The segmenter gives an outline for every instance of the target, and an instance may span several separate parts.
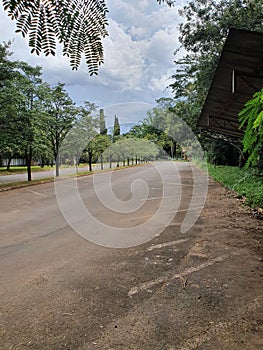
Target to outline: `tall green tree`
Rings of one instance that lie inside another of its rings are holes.
[[[100,129],[100,133],[101,135],[105,135],[107,134],[107,130],[105,120],[104,110],[102,109],[100,109],[99,114]]]
[[[58,83],[55,87],[50,87],[47,83],[42,91],[43,105],[43,111],[45,114],[45,120],[47,131],[48,139],[52,149],[53,154],[56,164],[56,176],[59,176],[60,156],[60,147],[67,134],[71,129],[74,125],[78,111],[68,93],[65,89],[63,83]]]
[[[87,149],[89,153],[89,170],[92,171],[92,161],[96,161],[100,159],[101,169],[103,169],[103,164],[106,159],[105,156],[105,152],[108,147],[110,147],[111,143],[110,139],[107,135],[103,135],[99,134],[92,139],[88,145]]]
[[[42,130],[43,130],[38,101],[39,99],[39,87],[42,83],[41,76],[41,67],[33,67],[24,62],[18,61],[11,62],[8,55],[5,51],[6,47],[2,48],[1,53],[1,63],[0,74],[1,78],[0,97],[0,151],[2,158],[8,159],[8,167],[13,157],[22,157],[26,159],[27,165],[28,180],[31,181],[31,163],[36,152],[41,153],[42,144],[44,143]]]
[[[113,134],[113,140],[115,140],[119,138],[120,134],[120,126],[118,117],[115,115],[114,119]]]
[[[20,79],[20,83],[18,87],[20,92],[23,94],[24,98],[23,105],[21,106],[22,118],[24,126],[22,134],[23,135],[24,151],[24,155],[26,159],[27,167],[28,181],[31,181],[32,177],[31,170],[31,166],[35,150],[40,147],[41,140],[42,121],[40,118],[40,114],[41,114],[38,101],[39,99],[39,88],[42,83],[41,74],[41,66],[33,67],[24,62],[20,62],[19,65],[22,72],[22,78]]]
[[[76,122],[73,127],[67,135],[65,140],[63,143],[63,153],[74,159],[77,166],[81,158],[88,161],[90,171],[92,171],[92,162],[94,155],[96,151],[96,146],[94,140],[98,134],[99,126],[99,119],[97,107],[94,103],[90,103],[89,101],[85,101],[83,105],[79,106],[77,109],[77,118]]]
[[[20,119],[17,115],[20,113],[19,102],[21,102],[21,95],[16,86],[15,82],[19,74],[15,71],[16,63],[10,61],[8,57],[12,54],[9,51],[11,42],[0,45],[0,164],[2,160],[7,159],[7,168],[8,170],[13,157],[21,153],[21,137],[20,132],[23,130],[20,124]]]

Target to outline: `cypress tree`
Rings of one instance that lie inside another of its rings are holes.
[[[105,135],[107,134],[107,130],[105,122],[104,110],[102,109],[100,109],[99,114],[100,131],[100,135]]]
[[[113,137],[116,138],[120,136],[120,126],[119,121],[117,116],[115,114],[114,122]]]

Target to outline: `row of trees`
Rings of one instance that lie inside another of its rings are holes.
[[[33,161],[42,165],[55,163],[56,171],[56,176],[59,176],[59,168],[61,160],[70,164],[77,164],[81,161],[89,163],[89,170],[92,171],[92,163],[100,159],[103,168],[103,160],[127,163],[136,163],[141,159],[148,159],[156,157],[159,153],[158,147],[146,140],[133,140],[130,135],[125,137],[120,135],[120,126],[119,119],[115,115],[112,135],[108,135],[105,120],[104,109],[99,110],[93,103],[86,101],[83,105],[77,106],[70,97],[62,82],[52,87],[42,79],[40,66],[33,67],[24,62],[10,60],[10,43],[0,45],[0,161],[7,160],[7,169],[9,169],[12,158],[21,158],[26,159],[29,182],[31,178],[31,166]]]
[[[63,141],[70,130],[79,124],[88,131],[88,137],[90,141],[98,134],[101,126],[101,137],[103,138],[106,132],[104,116],[102,109],[99,114],[97,108],[93,103],[86,102],[81,106],[77,106],[70,97],[63,83],[58,83],[54,88],[42,80],[41,73],[41,66],[33,67],[24,62],[18,61],[10,61],[9,44],[0,45],[0,158],[9,160],[7,166],[8,168],[12,158],[16,157],[25,158],[28,169],[28,180],[31,181],[31,166],[33,159],[37,160],[42,164],[52,163],[55,159],[56,169],[56,175],[59,176],[59,152]]]

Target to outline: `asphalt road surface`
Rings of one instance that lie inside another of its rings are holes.
[[[174,163],[177,168],[171,168],[170,162],[164,162],[115,171],[111,176],[109,189],[109,177],[101,172],[95,179],[92,175],[79,178],[77,184],[81,207],[75,194],[76,183],[64,179],[56,183],[57,197],[53,183],[32,186],[0,193],[0,282],[0,349],[69,350],[153,350],[205,350],[262,349],[262,257],[261,252],[262,222],[256,220],[218,185],[210,180],[207,199],[200,217],[198,217],[205,188],[205,175],[187,163]],[[190,225],[188,231],[182,229],[192,204]],[[83,217],[82,207],[86,208],[86,217]],[[165,170],[163,176],[159,170],[160,166]],[[158,211],[164,205],[165,211]],[[130,240],[131,233],[136,237]]]

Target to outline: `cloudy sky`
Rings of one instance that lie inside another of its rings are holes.
[[[66,88],[73,100],[78,104],[86,100],[96,103],[100,108],[104,108],[107,116],[107,125],[111,126],[113,116],[117,114],[121,123],[135,122],[145,117],[145,111],[151,109],[155,103],[156,98],[172,96],[170,90],[165,88],[170,84],[169,77],[175,72],[174,57],[174,51],[179,47],[178,38],[178,23],[182,21],[178,14],[178,5],[186,1],[177,0],[177,6],[170,8],[166,4],[158,5],[156,0],[107,0],[109,25],[108,27],[109,35],[104,41],[105,64],[99,69],[99,75],[90,77],[84,62],[77,72],[71,70],[68,59],[58,52],[56,57],[50,57],[31,55],[27,42],[21,35],[15,33],[15,23],[9,19],[0,2],[0,42],[15,39],[12,46],[13,58],[27,61],[30,65],[43,65],[43,79],[52,85],[62,82],[66,83]]]

